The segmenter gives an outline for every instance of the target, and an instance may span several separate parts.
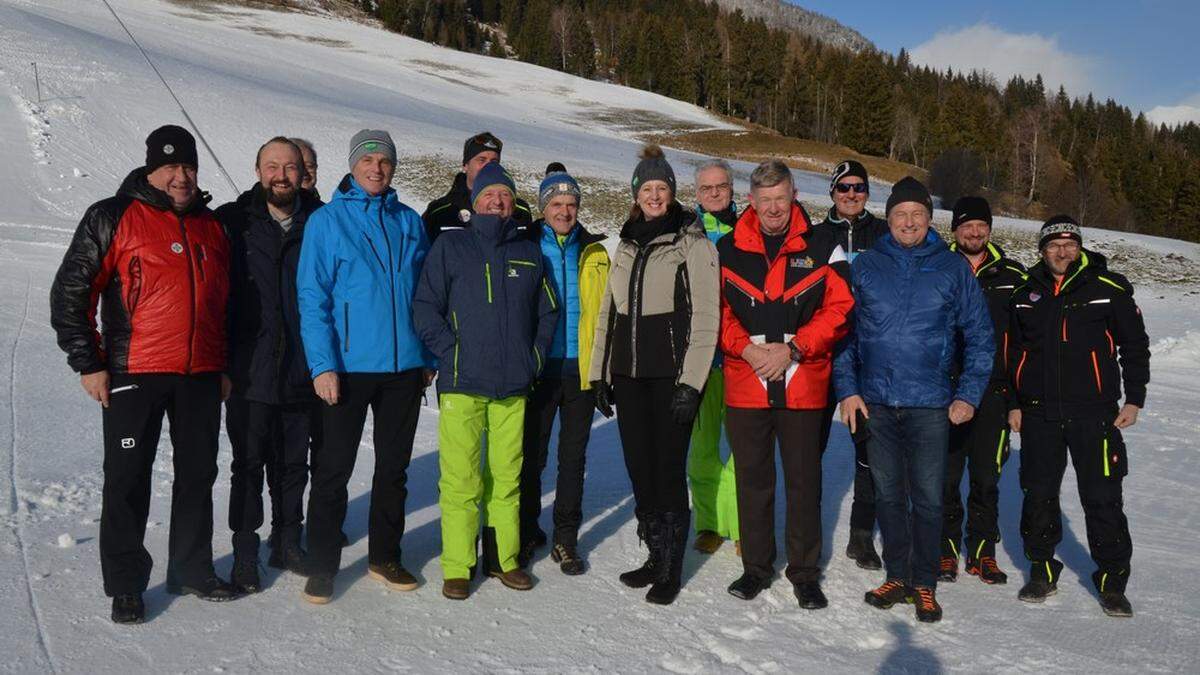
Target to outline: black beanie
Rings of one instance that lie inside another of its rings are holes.
[[[639,154],[640,160],[634,171],[631,183],[631,191],[636,202],[639,187],[649,181],[658,180],[665,182],[669,187],[673,197],[676,193],[676,178],[672,167],[666,159],[661,147],[652,144],[645,146]]]
[[[931,195],[923,183],[911,176],[907,176],[893,185],[890,195],[886,203],[885,217],[898,204],[906,202],[918,202],[925,206],[931,216],[933,209]]]
[[[973,196],[965,196],[958,199],[954,205],[952,213],[951,231],[956,230],[959,225],[967,221],[978,220],[986,222],[990,229],[993,223],[990,206],[987,200],[981,197]]]
[[[1038,250],[1042,251],[1050,241],[1062,239],[1073,239],[1082,247],[1082,231],[1080,225],[1073,219],[1066,215],[1056,215],[1045,222],[1041,229]]]
[[[867,171],[864,165],[855,160],[844,160],[835,167],[831,175],[830,192],[832,193],[837,183],[847,176],[856,176],[862,179],[863,183],[867,185],[869,190],[869,180]]]
[[[463,165],[467,164],[472,158],[485,151],[492,151],[500,155],[502,151],[503,144],[499,139],[489,132],[485,131],[478,134],[466,140],[463,153]]]
[[[147,149],[145,166],[146,172],[150,173],[163,166],[173,164],[183,164],[198,168],[198,159],[195,139],[190,132],[183,128],[175,125],[165,125],[151,132],[146,140]]]
[[[566,167],[560,162],[555,161],[547,165],[544,175],[548,176],[553,173],[567,173]]]

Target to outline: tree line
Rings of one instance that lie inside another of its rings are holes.
[[[931,186],[947,203],[968,192],[986,193],[1001,211],[1037,218],[1052,212],[1069,212],[1086,225],[1200,241],[1200,125],[1190,123],[1172,128],[1154,124],[1116,101],[1068,96],[1066,90],[1048,91],[1040,75],[1030,79],[1017,76],[1002,85],[987,73],[944,71],[913,64],[905,50],[896,55],[868,49],[857,53],[720,10],[715,3],[698,0],[359,0],[360,4],[391,30],[449,47],[513,58],[581,76],[632,86],[688,102],[797,137],[844,145],[862,153],[910,163],[929,171]]]

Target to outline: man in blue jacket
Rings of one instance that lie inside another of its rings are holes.
[[[940,621],[943,612],[935,597],[939,561],[943,490],[950,426],[971,420],[990,379],[994,352],[993,328],[985,297],[968,264],[931,231],[932,200],[925,186],[908,176],[894,185],[885,210],[890,231],[852,263],[852,288],[856,303],[856,329],[835,362],[835,386],[843,420],[855,435],[865,433],[857,426],[865,421],[868,456],[876,492],[876,510],[883,541],[883,560],[888,579],[864,597],[867,603],[885,610],[900,602],[913,602],[919,622]],[[962,336],[962,371],[956,383],[952,378],[958,334]]]
[[[369,514],[368,574],[394,590],[414,590],[418,582],[401,564],[400,541],[404,531],[407,475],[423,391],[432,377],[432,357],[424,350],[412,324],[412,300],[429,245],[418,213],[399,201],[390,184],[395,171],[396,149],[388,132],[363,129],[351,139],[349,155],[350,173],[341,181],[330,203],[309,218],[301,253],[297,282],[303,344],[316,395],[323,401],[324,444],[313,456],[309,509],[306,600],[322,605],[332,598],[333,579],[340,565],[342,527],[347,508],[347,485],[353,470],[368,408],[373,412],[375,467]]]
[[[532,578],[518,566],[520,481],[526,396],[544,365],[556,327],[559,306],[547,278],[539,244],[521,233],[512,215],[516,189],[512,179],[499,163],[490,163],[477,174],[472,188],[470,228],[444,231],[430,250],[414,303],[414,321],[423,342],[440,359],[439,400],[439,504],[442,514],[444,597],[461,601],[469,596],[469,577],[476,564],[476,542],[481,513],[485,526],[485,549],[489,537],[494,540],[495,558],[485,571],[515,591],[532,589]],[[488,441],[485,454],[481,443],[485,429]]]

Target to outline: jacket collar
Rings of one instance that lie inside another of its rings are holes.
[[[753,206],[749,206],[743,213],[734,228],[734,245],[739,249],[765,255],[766,251],[759,217]],[[805,250],[807,246],[803,236],[809,231],[810,227],[808,220],[803,211],[797,203],[793,203],[789,223],[789,229],[784,244],[780,249],[779,254],[793,253]]]
[[[117,192],[117,196],[130,198],[141,202],[153,208],[174,213],[173,203],[167,194],[149,184],[145,167],[139,167],[130,172],[123,181]],[[197,197],[183,215],[194,213],[205,210],[212,196],[204,191],[198,191]]]
[[[474,213],[471,217],[469,231],[485,241],[496,245],[504,242],[519,235],[516,222],[513,218],[503,218],[499,216]]]
[[[347,173],[339,184],[330,202],[344,201],[351,202],[362,202],[364,210],[373,203],[378,202],[385,206],[391,206],[399,202],[395,189],[389,186],[385,192],[380,195],[371,196],[358,184],[351,174]]]
[[[890,232],[883,235],[875,245],[875,249],[884,254],[894,258],[917,257],[922,258],[931,256],[949,249],[938,233],[931,226],[926,236],[925,241],[918,245],[910,248],[903,247],[898,243]]]
[[[836,207],[830,207],[827,218],[828,223],[844,228],[855,227],[866,224],[874,220],[874,216],[870,211],[866,209],[851,221],[842,218],[837,215]]]
[[[1101,254],[1081,248],[1080,257],[1068,267],[1061,283],[1057,283],[1042,259],[1028,270],[1028,279],[1043,287],[1055,295],[1060,295],[1074,289],[1087,279],[1092,273],[1106,270],[1106,259]]]

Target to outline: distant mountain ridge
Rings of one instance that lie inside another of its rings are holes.
[[[857,53],[867,49],[874,49],[874,44],[861,34],[829,17],[782,0],[715,0],[716,4],[726,11],[732,12],[739,10],[748,18],[761,18],[772,28],[792,30],[834,46],[848,49]]]

